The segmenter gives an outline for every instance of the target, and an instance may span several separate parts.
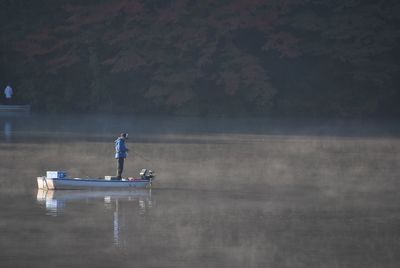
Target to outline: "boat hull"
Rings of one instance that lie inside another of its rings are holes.
[[[114,180],[92,179],[84,179],[76,178],[72,179],[66,178],[62,179],[54,178],[48,178],[44,177],[37,177],[38,189],[58,190],[64,190],[87,189],[95,188],[110,189],[115,189],[138,188],[150,188],[153,180]]]

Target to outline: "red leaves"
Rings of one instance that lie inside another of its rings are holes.
[[[57,58],[52,59],[47,62],[47,66],[49,67],[48,72],[53,73],[55,73],[60,69],[64,67],[68,67],[80,61],[79,57],[78,57],[71,52],[68,52],[68,53]]]
[[[142,34],[141,30],[135,27],[134,27],[127,29],[122,31],[122,30],[118,32],[108,31],[110,32],[105,32],[102,36],[102,41],[103,41],[109,45],[114,46],[119,46],[124,45],[131,40],[136,38],[141,34]]]
[[[6,47],[13,47],[32,63],[37,73],[56,72],[68,67],[71,72],[57,73],[62,77],[81,70],[86,83],[90,85],[92,79],[97,79],[97,84],[101,84],[101,78],[108,76],[105,81],[131,76],[130,82],[142,75],[144,82],[140,84],[148,89],[144,96],[167,107],[187,105],[200,94],[205,87],[209,87],[204,95],[215,93],[219,98],[240,99],[250,99],[252,104],[269,105],[276,91],[269,79],[267,60],[272,58],[273,54],[263,52],[277,52],[284,58],[312,56],[325,64],[334,66],[339,62],[339,68],[335,68],[343,80],[383,88],[391,83],[397,69],[395,61],[391,56],[395,50],[400,35],[395,23],[400,5],[392,1],[349,1],[269,0],[232,0],[226,1],[210,0],[196,1],[188,0],[160,1],[124,0],[82,2],[59,7],[50,0],[46,0],[52,7],[39,12],[41,7],[36,7],[30,18],[10,16],[11,23],[3,27],[11,34],[1,37]],[[146,89],[142,88],[134,94],[142,94]],[[340,70],[341,64],[347,66],[348,70]],[[53,11],[58,13],[52,16],[46,15]],[[279,62],[285,64],[292,62],[286,60]],[[301,66],[303,58],[296,61]],[[37,14],[45,15],[37,20]],[[34,21],[33,25],[25,25]]]
[[[116,73],[121,72],[126,72],[130,70],[133,70],[141,66],[146,64],[146,60],[141,56],[133,51],[127,51],[127,52],[117,55],[114,57],[110,59],[104,61],[103,64],[112,66],[111,71],[112,72]]]
[[[146,64],[156,62],[145,46],[153,46],[163,49],[173,48],[179,51],[176,56],[182,57],[184,53],[200,52],[197,62],[198,67],[211,63],[218,41],[209,38],[209,33],[213,31],[218,38],[232,39],[233,30],[244,28],[255,28],[268,36],[268,41],[263,48],[277,50],[284,56],[292,57],[299,55],[297,47],[298,39],[285,32],[273,33],[274,28],[279,24],[280,14],[287,12],[296,5],[299,0],[285,0],[279,1],[251,0],[245,1],[239,0],[229,1],[225,5],[215,1],[209,1],[209,4],[199,3],[192,7],[187,0],[174,1],[170,6],[160,8],[151,14],[146,10],[141,1],[135,0],[120,0],[118,1],[110,1],[99,4],[64,5],[63,10],[71,14],[62,25],[56,25],[50,29],[43,29],[17,44],[17,49],[31,58],[38,56],[44,56],[54,53],[62,53],[62,61],[57,54],[50,64],[52,66],[59,63],[64,66],[66,62],[76,62],[76,56],[73,52],[65,53],[66,49],[70,51],[82,46],[92,45],[100,41],[115,48],[116,53],[107,59],[101,60],[105,64],[111,66],[111,72],[125,72]],[[117,19],[121,27],[112,26]],[[70,61],[66,60],[66,55],[74,55]],[[159,56],[163,51],[156,51]],[[167,31],[163,30],[170,25]],[[136,47],[139,51],[131,48]]]
[[[125,0],[118,1],[112,1],[96,5],[84,6],[76,6],[68,5],[63,8],[67,11],[72,14],[67,21],[76,27],[81,27],[84,25],[91,25],[105,22],[114,18],[124,13],[130,17],[138,14],[143,11],[143,5],[139,1]]]
[[[62,68],[69,67],[81,61],[82,53],[90,47],[106,47],[107,54],[99,49],[96,55],[99,59],[99,63],[107,67],[107,72],[114,73],[137,72],[147,68],[159,68],[150,78],[150,85],[144,96],[167,106],[181,106],[196,97],[195,87],[198,80],[207,80],[219,87],[227,96],[234,96],[245,91],[261,105],[269,102],[275,93],[274,89],[270,84],[265,70],[255,57],[237,48],[234,44],[235,30],[252,28],[267,36],[269,41],[264,48],[278,50],[285,56],[296,56],[297,39],[284,32],[274,33],[274,29],[279,25],[282,13],[290,11],[289,2],[296,1],[252,0],[246,1],[236,0],[225,3],[209,1],[209,5],[202,2],[194,4],[186,0],[173,1],[169,6],[149,11],[142,5],[142,1],[130,0],[120,0],[118,1],[108,1],[98,4],[65,5],[62,9],[70,15],[62,24],[56,25],[50,29],[43,29],[28,38],[31,42],[20,43],[19,49],[29,53],[31,58],[40,57],[45,61],[49,71],[56,72]],[[215,69],[215,73],[207,78],[209,66]]]
[[[69,45],[70,41],[68,40],[59,39],[55,36],[56,30],[44,29],[40,32],[35,33],[27,36],[25,40],[20,40],[22,41],[17,42],[15,46],[17,51],[21,52],[23,54],[31,60],[32,60],[36,57],[41,56],[45,56],[51,53],[58,52],[62,50]]]

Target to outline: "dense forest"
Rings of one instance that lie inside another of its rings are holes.
[[[400,2],[395,0],[178,0],[34,0],[0,0],[0,37],[0,85],[3,89],[9,82],[15,90],[15,101],[31,104],[34,110],[52,112],[125,112],[141,114],[218,115],[230,116],[257,115],[365,117],[376,116],[400,116],[399,67],[400,60],[399,39]]]

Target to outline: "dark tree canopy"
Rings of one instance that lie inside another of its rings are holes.
[[[0,75],[12,82],[21,101],[31,102],[37,110],[58,111],[124,111],[140,113],[163,113],[197,115],[308,115],[347,116],[398,115],[399,85],[399,20],[400,2],[389,0],[366,1],[358,0],[262,0],[198,1],[194,0],[158,1],[136,0],[94,1],[40,0],[36,1],[4,0],[1,4],[1,52]]]

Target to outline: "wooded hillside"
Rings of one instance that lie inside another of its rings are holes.
[[[3,89],[9,82],[14,88],[18,102],[31,103],[36,110],[55,112],[123,112],[150,114],[217,115],[294,115],[317,116],[400,116],[399,36],[400,2],[393,0],[229,0],[175,0],[115,0],[111,1],[43,0],[2,0],[0,4],[1,40],[0,85]]]

